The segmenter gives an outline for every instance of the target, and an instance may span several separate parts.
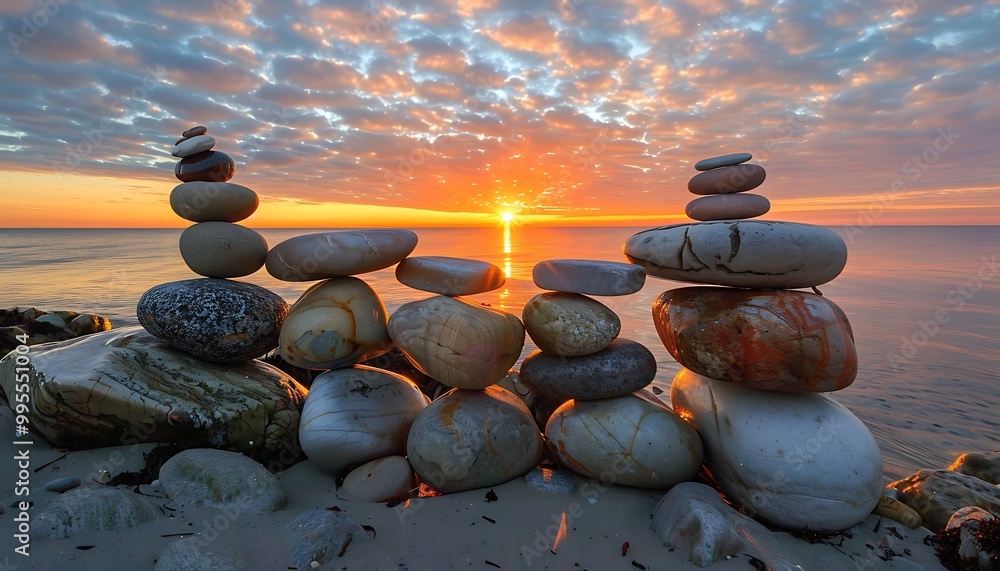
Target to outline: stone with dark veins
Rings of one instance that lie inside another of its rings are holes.
[[[629,261],[644,267],[648,275],[677,281],[750,288],[777,289],[814,287],[830,281],[840,274],[847,262],[847,248],[842,238],[832,230],[818,226],[789,222],[753,220],[739,220],[670,225],[643,231],[631,236],[624,245],[624,254]]]
[[[299,409],[307,390],[279,369],[255,360],[239,364],[215,364],[177,350],[135,326],[31,348],[29,420],[33,429],[51,443],[73,449],[85,449],[141,442],[172,442],[191,447],[209,447],[240,452],[264,462],[298,449]],[[16,353],[0,361],[0,385],[9,400],[14,393]]]

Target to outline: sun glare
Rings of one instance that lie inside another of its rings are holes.
[[[503,212],[501,216],[501,221],[506,224],[510,223],[513,221],[514,217],[513,213],[509,212]]]

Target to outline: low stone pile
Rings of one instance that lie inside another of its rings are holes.
[[[30,307],[15,307],[0,310],[0,358],[23,344],[29,346],[66,340],[81,336],[106,331],[112,328],[111,321],[102,316],[88,313],[82,314],[71,311],[45,311]],[[27,339],[27,343],[22,343],[22,339]]]

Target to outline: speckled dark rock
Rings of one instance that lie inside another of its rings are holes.
[[[539,351],[534,352],[523,360],[520,370],[520,378],[524,385],[543,398],[555,402],[564,402],[570,399],[586,400],[607,398],[629,394],[645,387],[654,379],[657,367],[655,358],[648,348],[637,342],[619,337],[604,349],[593,354],[577,357],[561,357]]]
[[[143,327],[152,334],[180,350],[211,361],[233,363],[249,360],[263,355],[278,345],[278,335],[289,307],[281,297],[266,289],[252,284],[221,279],[206,278],[166,283],[150,288],[140,299],[137,306],[137,316]]]

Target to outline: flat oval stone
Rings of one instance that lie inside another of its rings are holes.
[[[363,463],[390,455],[403,455],[406,450],[407,436],[411,425],[429,401],[416,385],[401,375],[370,367],[357,365],[325,372],[315,378],[303,407],[299,429],[301,447],[311,461],[330,474],[334,474],[351,464]]]
[[[588,478],[598,479],[605,483],[645,488],[664,489],[693,478],[702,464],[703,452],[701,440],[691,425],[653,397],[639,393],[598,400],[575,400],[565,403],[554,412],[545,428],[546,439],[553,444],[561,465]]]
[[[857,375],[858,360],[850,325],[844,312],[832,302],[817,294],[795,291],[768,291],[706,287],[687,287],[667,291],[658,297],[653,303],[653,319],[657,332],[668,351],[681,365],[707,377],[759,389],[794,392],[827,392],[847,388]]]
[[[259,203],[258,195],[252,190],[239,184],[224,182],[212,182],[196,181],[177,185],[170,194],[169,201],[172,209],[180,217],[195,222],[237,222],[247,218],[255,212]]]
[[[543,450],[543,440],[528,408],[517,396],[502,388],[493,386],[480,390],[453,389],[432,402],[411,425],[407,443],[407,457],[421,480],[440,492],[447,493],[498,485],[523,475],[539,463]]]
[[[519,358],[525,337],[523,325],[515,316],[495,309],[475,304],[460,298],[439,295],[430,298],[405,304],[398,308],[388,319],[388,334],[399,348],[417,368],[444,385],[465,389],[482,389],[502,380]]]
[[[706,171],[722,167],[736,165],[749,161],[752,157],[752,153],[741,152],[703,159],[694,164],[694,168],[699,171]]]
[[[174,157],[183,158],[201,152],[211,150],[216,145],[216,139],[209,135],[202,134],[185,139],[177,143],[171,153]]]
[[[840,274],[847,262],[847,248],[842,238],[833,231],[823,227],[789,222],[743,220],[680,224],[655,228],[638,233],[629,238],[624,245],[624,253],[628,260],[643,267],[649,275],[671,280],[750,288],[800,288],[817,286],[832,280]]]
[[[864,424],[847,409],[828,395],[816,393],[784,393],[759,390],[711,379],[682,368],[672,381],[670,395],[673,409],[697,429],[705,448],[705,464],[729,499],[745,507],[758,520],[775,527],[798,530],[839,531],[857,524],[875,508],[882,494],[882,457],[877,443]]]
[[[191,270],[205,277],[218,278],[229,278],[245,276],[254,273],[262,267],[268,251],[266,240],[258,233],[246,227],[226,222],[200,222],[183,231],[179,240],[180,253],[184,261]]]
[[[62,493],[82,485],[81,480],[77,477],[64,477],[48,482],[45,486],[45,490]]]
[[[298,367],[312,369],[333,369],[349,365],[383,354],[393,347],[386,328],[388,312],[378,294],[365,281],[352,277],[340,277],[318,283],[306,290],[292,306],[282,326],[278,342],[278,353],[286,361]]]
[[[581,294],[557,292],[547,292],[535,296],[524,305],[522,316],[525,330],[538,348],[549,354],[565,357],[576,357],[595,353],[608,346],[619,334],[621,327],[620,319],[615,312],[600,302]]]
[[[226,182],[236,174],[236,164],[228,154],[220,151],[209,150],[197,153],[183,158],[175,166],[175,176],[183,182],[203,181],[212,182]]]
[[[753,218],[767,213],[770,208],[770,202],[765,196],[754,194],[722,194],[698,198],[693,200],[686,205],[685,212],[690,218],[701,221],[724,220],[735,220]]]
[[[344,479],[342,489],[363,500],[376,503],[396,501],[406,499],[417,486],[413,470],[406,458],[399,455],[394,455],[371,461],[351,471]]]
[[[207,126],[199,125],[186,130],[181,135],[188,138],[200,135],[207,133]]]
[[[405,285],[419,290],[451,296],[471,295],[491,291],[500,287],[505,283],[505,276],[502,270],[496,265],[481,261],[460,258],[436,256],[424,256],[420,257],[407,257],[398,264],[395,271],[396,279]]]
[[[417,235],[409,230],[358,230],[317,233],[297,236],[284,241],[275,246],[268,254],[265,264],[267,270],[273,277],[285,281],[309,281],[361,274],[386,268],[400,262],[413,251],[417,243]]]
[[[570,259],[556,259],[538,262],[533,268],[532,275],[535,285],[542,289],[589,295],[614,296],[637,293],[645,283],[645,274],[633,265],[618,262]]]
[[[728,194],[751,190],[761,185],[766,177],[766,172],[761,166],[754,164],[740,164],[732,166],[727,166],[706,171],[692,177],[688,183],[688,189],[691,193],[701,195]]]
[[[519,371],[521,382],[536,394],[548,400],[560,403],[570,399],[586,400],[608,398],[632,393],[648,385],[654,379],[657,367],[654,355],[644,345],[621,337],[611,342],[608,347],[596,353],[578,357],[561,357],[538,351],[533,352],[523,360]]]
[[[149,333],[177,348],[190,354],[215,362],[236,363],[259,357],[276,347],[278,343],[278,334],[288,310],[288,304],[275,293],[254,284],[217,279],[204,278],[165,283],[155,286],[143,294],[137,305],[137,319]]]

